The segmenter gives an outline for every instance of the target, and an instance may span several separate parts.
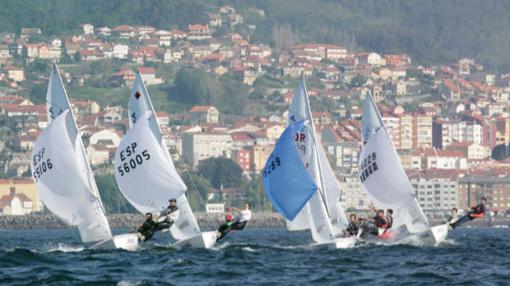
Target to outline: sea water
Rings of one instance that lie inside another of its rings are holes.
[[[169,247],[166,235],[158,233],[153,241],[145,243],[137,252],[88,250],[81,244],[76,230],[0,230],[0,284],[5,285],[206,285],[415,285],[510,285],[510,229],[460,228],[452,232],[448,240],[438,246],[425,245],[416,240],[393,244],[378,243],[362,244],[352,249],[336,250],[321,248],[311,248],[309,236],[306,232],[289,233],[282,229],[248,229],[233,233],[211,250],[197,249],[176,250]]]

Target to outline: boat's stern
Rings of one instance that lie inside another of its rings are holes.
[[[123,234],[114,236],[113,239],[116,248],[118,249],[122,249],[128,251],[135,251],[138,249],[139,245],[138,235],[135,233],[129,233],[127,234]]]
[[[203,232],[195,236],[191,237],[190,238],[178,241],[171,245],[171,246],[179,249],[187,247],[194,248],[202,248],[209,249],[213,247],[215,245],[217,236],[217,232],[215,231],[210,231],[206,232]]]
[[[449,225],[447,224],[444,224],[440,225],[434,226],[430,228],[430,231],[435,241],[436,246],[437,245],[444,241],[446,238],[450,229]]]

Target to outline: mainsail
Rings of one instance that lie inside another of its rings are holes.
[[[169,153],[165,142],[152,104],[149,95],[141,77],[138,72],[130,95],[128,110],[130,121],[130,129],[120,143],[115,155],[115,176],[120,189],[125,198],[139,211],[143,213],[148,212],[158,213],[166,207],[169,199],[176,198],[179,211],[179,217],[169,231],[176,240],[182,240],[200,234],[200,229],[185,195],[186,187],[175,167]]]
[[[295,129],[299,130],[303,128],[304,122],[299,120],[299,122],[289,125],[282,134],[276,145],[274,150],[268,158],[263,171],[263,181],[265,190],[271,200],[273,206],[288,219],[293,220],[299,212],[313,195],[317,191],[317,187],[303,164],[301,157],[294,140]]]
[[[340,196],[340,188],[333,171],[329,165],[326,154],[322,147],[319,139],[316,135],[308,97],[304,80],[299,83],[291,103],[289,111],[289,123],[305,120],[309,120],[310,124],[306,125],[296,133],[296,143],[301,154],[305,166],[319,189],[303,209],[293,221],[287,221],[287,228],[290,230],[299,230],[310,229],[312,234],[313,239],[317,242],[325,242],[340,234],[347,224],[344,212],[338,200]]]
[[[401,164],[400,160],[382,120],[371,94],[367,92],[362,117],[362,127],[364,146],[360,156],[359,172],[360,178],[366,192],[377,207],[385,209],[392,208],[394,211],[393,229],[404,225],[410,233],[416,233],[426,231],[428,227],[428,221],[416,200],[414,190]]]
[[[105,214],[79,132],[70,107],[66,92],[56,66],[53,65],[49,82],[47,96],[47,102],[49,125],[41,134],[35,144],[32,153],[31,168],[37,191],[46,207],[61,219],[68,224],[78,226],[82,242],[93,242],[111,239],[112,235]]]

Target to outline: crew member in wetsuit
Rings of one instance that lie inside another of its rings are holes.
[[[349,221],[350,221],[345,231],[346,233],[347,234],[351,236],[356,236],[358,233],[360,226],[360,225],[357,220],[356,214],[352,213],[351,213],[349,217]]]
[[[453,207],[451,211],[451,215],[450,215],[445,223],[447,223],[451,226],[450,227],[459,220],[458,213],[458,212],[457,208]]]
[[[374,226],[375,226],[371,231],[371,233],[377,236],[379,235],[379,229],[382,228],[386,230],[387,228],[387,222],[386,222],[384,210],[381,209],[377,211],[377,214],[375,218],[374,216]]]
[[[139,240],[144,241],[150,240],[154,234],[155,230],[154,228],[156,224],[153,219],[152,215],[153,214],[149,212],[147,213],[146,214],[146,219],[144,223],[137,229]]]
[[[482,197],[479,204],[476,206],[471,208],[471,211],[470,211],[464,216],[460,218],[456,222],[451,225],[452,229],[455,228],[468,221],[470,221],[476,218],[483,218],[485,214],[486,210],[486,206],[487,200],[485,197]]]
[[[251,206],[249,203],[245,203],[245,207],[242,211],[236,208],[231,208],[233,212],[237,213],[236,219],[233,221],[228,221],[228,217],[227,215],[227,220],[225,224],[221,225],[218,230],[218,236],[217,241],[222,239],[223,238],[232,230],[240,230],[244,229],[244,228],[249,220],[250,220],[252,215],[251,210]]]
[[[386,228],[389,229],[391,228],[393,223],[393,219],[392,214],[393,216],[393,210],[391,209],[387,209],[386,214],[386,218],[385,216],[386,222]]]
[[[161,212],[157,224],[156,222],[155,231],[159,231],[165,229],[169,229],[179,217],[179,210],[177,206],[177,203],[175,198],[173,198],[169,200],[169,206],[162,211]]]

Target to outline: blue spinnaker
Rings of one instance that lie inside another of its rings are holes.
[[[299,130],[303,128],[305,121],[299,121],[288,126],[280,137],[273,151],[269,157],[263,170],[263,174],[264,188],[270,199],[274,207],[289,220],[293,220],[299,212],[316,191],[317,187],[312,178],[306,169],[300,156],[296,145],[294,141],[295,130]]]

